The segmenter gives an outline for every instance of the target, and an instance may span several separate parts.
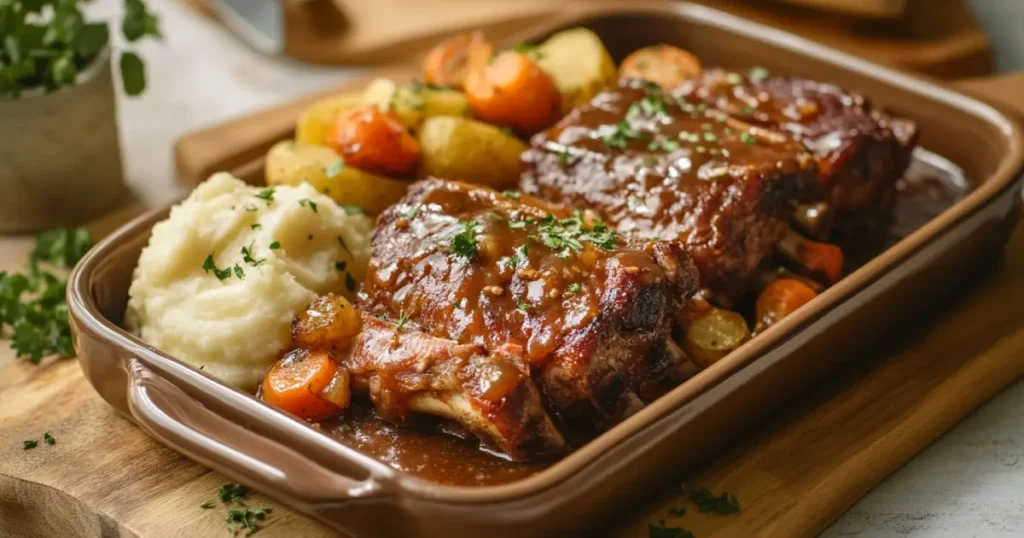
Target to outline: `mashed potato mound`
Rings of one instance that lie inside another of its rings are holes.
[[[226,173],[218,173],[199,186],[183,203],[172,208],[169,218],[154,226],[148,246],[142,251],[130,290],[126,326],[153,347],[205,371],[236,388],[252,391],[289,343],[292,318],[318,295],[334,292],[353,297],[357,283],[364,278],[368,261],[373,220],[362,214],[353,214],[307,184],[261,188],[250,186]]]

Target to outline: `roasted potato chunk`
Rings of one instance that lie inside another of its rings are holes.
[[[462,92],[450,89],[431,87],[416,83],[404,85],[400,85],[388,79],[375,79],[366,89],[364,95],[364,104],[373,105],[384,111],[392,112],[411,130],[417,130],[426,118],[437,116],[464,116],[468,114],[469,107],[466,95]]]
[[[737,348],[750,339],[750,332],[745,320],[741,315],[735,312],[718,308],[711,308],[703,312],[698,313],[688,320],[685,327],[686,335],[682,346],[685,352],[702,368],[709,366]]]
[[[292,336],[293,346],[311,349],[326,349],[333,346],[344,347],[358,333],[361,323],[359,314],[351,303],[345,297],[329,294],[316,299],[308,306],[306,310],[298,314],[292,324]]]
[[[300,116],[297,124],[295,141],[300,143],[307,144],[325,145],[328,132],[332,129],[339,115],[342,111],[357,107],[363,103],[364,96],[363,92],[342,94],[316,103],[306,109]]]
[[[372,174],[347,165],[335,151],[327,147],[283,141],[271,148],[266,157],[265,176],[268,185],[297,185],[305,180],[340,204],[357,206],[372,214],[377,214],[396,202],[405,194],[409,182]]]
[[[422,152],[420,174],[481,184],[500,189],[514,186],[518,181],[521,169],[520,156],[528,148],[524,142],[494,126],[467,118],[445,117],[431,117],[424,122],[418,134]]]
[[[578,106],[590,101],[603,87],[614,82],[617,75],[616,65],[599,37],[587,28],[574,28],[557,33],[528,53],[540,67],[552,77],[561,95],[561,105],[563,114]]]

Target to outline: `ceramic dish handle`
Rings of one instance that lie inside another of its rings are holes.
[[[383,495],[381,483],[371,476],[358,480],[329,469],[288,447],[233,422],[208,409],[170,382],[155,374],[134,359],[130,365],[131,378],[128,402],[130,412],[142,427],[164,444],[200,463],[223,471],[232,478],[279,498],[291,499],[306,504],[362,499]]]

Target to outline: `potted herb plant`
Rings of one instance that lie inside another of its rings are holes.
[[[116,103],[111,59],[110,28],[107,21],[88,21],[82,10],[89,0],[0,0],[0,232],[28,231],[53,226],[81,223],[108,209],[125,194],[116,121]],[[158,21],[142,0],[125,0],[120,29],[128,44],[143,38],[160,36]],[[118,53],[122,87],[129,96],[139,95],[145,88],[145,67],[139,56],[127,49]]]

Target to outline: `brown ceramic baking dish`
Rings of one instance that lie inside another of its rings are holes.
[[[167,208],[142,216],[97,245],[74,270],[69,287],[69,307],[82,369],[101,396],[159,440],[190,457],[355,536],[546,536],[580,532],[601,522],[600,518],[705,458],[777,404],[844,360],[862,343],[881,334],[975,267],[993,263],[1019,218],[1019,195],[1024,154],[1024,138],[1014,122],[990,107],[935,84],[860,60],[805,40],[701,6],[686,4],[588,4],[585,12],[566,11],[559,19],[519,37],[537,40],[561,28],[584,25],[599,33],[617,60],[633,49],[663,41],[691,50],[709,64],[738,67],[761,64],[774,72],[801,75],[852,87],[919,123],[922,136],[917,162],[953,182],[968,182],[971,192],[813,300],[810,304],[601,436],[533,476],[499,486],[445,486],[391,468],[145,344],[120,328],[133,268],[153,224],[166,216]]]

